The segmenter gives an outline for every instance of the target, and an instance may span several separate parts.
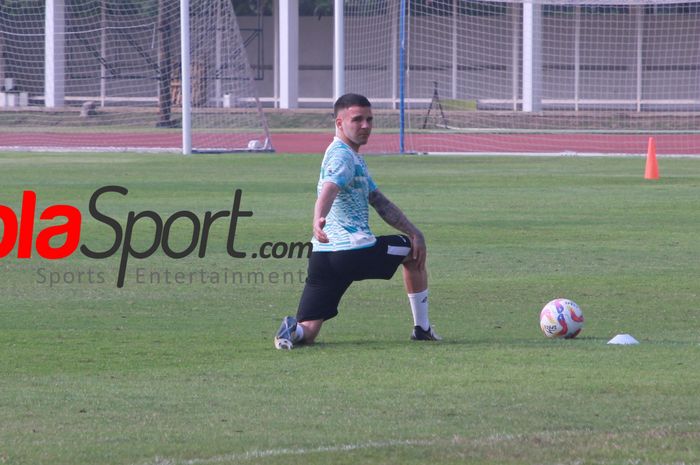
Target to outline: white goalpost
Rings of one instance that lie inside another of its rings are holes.
[[[180,45],[181,51],[180,55],[181,59],[180,71],[181,75],[182,101],[182,154],[189,155],[192,151],[192,121],[191,117],[192,107],[191,103],[190,54],[190,13],[189,0],[180,0]]]
[[[198,152],[272,151],[269,129],[259,99],[245,48],[231,0],[150,0],[139,2],[112,0],[47,0],[22,2],[0,2],[0,131],[0,144],[5,148],[48,150],[137,150]]]

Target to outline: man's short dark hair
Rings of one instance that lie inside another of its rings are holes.
[[[334,116],[337,117],[338,113],[342,110],[349,108],[353,106],[366,107],[371,107],[371,103],[365,96],[358,94],[348,93],[343,95],[337,99],[334,105]]]

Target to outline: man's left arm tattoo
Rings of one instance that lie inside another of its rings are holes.
[[[387,224],[408,235],[420,234],[420,231],[410,222],[406,216],[400,209],[378,190],[375,190],[369,194],[369,204],[375,209],[379,215]]]

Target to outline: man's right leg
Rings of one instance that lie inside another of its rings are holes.
[[[298,322],[296,318],[291,316],[286,316],[283,320],[275,336],[274,341],[275,348],[279,349],[288,350],[292,349],[294,345],[303,343],[306,344],[312,344],[319,333],[324,320],[311,320]]]
[[[343,295],[352,281],[337,274],[330,263],[333,252],[314,252],[310,258],[308,275],[298,306],[296,318],[290,316],[285,318],[275,338],[275,347],[279,349],[291,349],[294,344],[302,343],[309,344],[313,343],[318,335],[324,322],[336,316],[338,312],[338,305]]]
[[[323,324],[324,320],[320,319],[321,320],[309,320],[298,322],[298,327],[302,328],[302,334],[300,342],[307,344],[312,344],[315,340],[319,333]]]

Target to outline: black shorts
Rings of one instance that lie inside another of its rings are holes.
[[[338,305],[343,295],[353,281],[369,279],[391,279],[398,267],[410,252],[411,243],[408,237],[403,235],[392,235],[390,236],[378,236],[375,244],[369,248],[332,252],[312,252],[309,262],[306,283],[300,301],[297,313],[297,321],[320,320],[326,320],[335,317],[338,313]]]

